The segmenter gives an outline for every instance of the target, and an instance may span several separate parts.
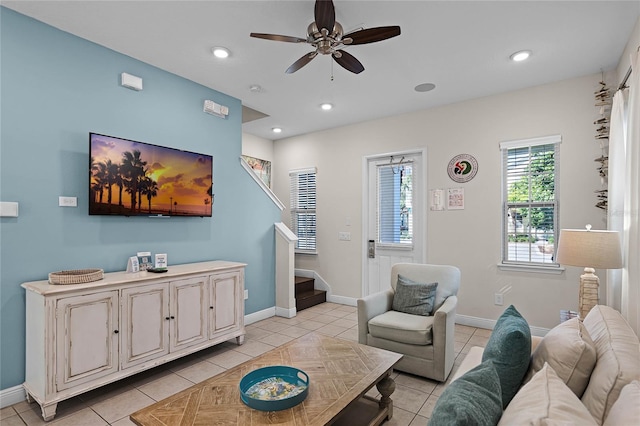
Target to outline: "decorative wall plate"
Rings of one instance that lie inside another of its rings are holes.
[[[449,177],[454,181],[460,183],[468,182],[474,178],[478,169],[478,162],[472,155],[466,154],[459,154],[452,158],[448,165],[447,170]]]

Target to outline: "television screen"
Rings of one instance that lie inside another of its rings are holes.
[[[201,154],[105,135],[90,133],[89,141],[90,163],[89,215],[158,216],[186,216],[211,217],[213,200],[212,186],[213,156]]]

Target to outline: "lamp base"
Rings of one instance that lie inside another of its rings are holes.
[[[598,291],[599,285],[599,278],[594,274],[595,270],[588,267],[584,269],[584,274],[580,276],[579,303],[579,314],[581,319],[584,319],[588,313],[599,301]]]

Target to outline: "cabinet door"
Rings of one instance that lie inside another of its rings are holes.
[[[208,340],[206,315],[207,311],[207,277],[196,277],[194,278],[171,282],[170,323],[171,332],[170,345],[170,350],[173,351],[204,342]]]
[[[240,271],[211,275],[210,306],[210,337],[213,338],[215,334],[228,329],[238,328],[242,320],[241,316],[243,311],[240,305],[244,301],[242,284]]]
[[[165,355],[169,353],[169,325],[170,321],[169,308],[169,282],[148,285],[130,287],[122,290],[121,315],[121,365],[123,369]]]
[[[118,371],[118,291],[108,291],[98,293],[59,299],[56,304],[56,348],[57,366],[56,383],[58,391],[72,387]]]

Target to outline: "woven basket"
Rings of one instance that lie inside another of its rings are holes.
[[[100,280],[104,278],[104,273],[103,269],[83,269],[81,270],[68,270],[49,273],[49,283],[58,285],[79,284],[91,282]]]

